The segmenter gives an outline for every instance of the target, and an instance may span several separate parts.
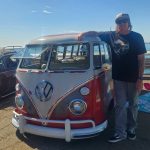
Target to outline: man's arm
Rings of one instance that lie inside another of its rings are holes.
[[[139,73],[138,78],[136,86],[138,92],[140,93],[143,87],[143,82],[142,78],[144,73],[144,61],[145,59],[144,54],[140,54],[139,56],[138,54],[138,59]]]
[[[140,54],[142,55],[138,55],[138,59],[139,73],[139,77],[140,79],[143,75],[144,71],[144,61],[145,59],[144,54]]]
[[[78,38],[78,40],[83,40],[85,38],[83,37],[90,36],[94,36],[92,35],[99,36],[99,33],[95,31],[89,31],[87,32],[81,33]]]
[[[102,41],[104,41],[109,44],[111,44],[112,32],[112,31],[99,32],[93,31],[89,31],[87,32],[81,33],[78,38],[79,40],[83,40],[85,38],[83,37],[90,36],[96,36],[100,37]]]

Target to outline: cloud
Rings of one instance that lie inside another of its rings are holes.
[[[43,10],[43,13],[47,14],[51,14],[54,13],[54,12],[46,10]]]
[[[80,33],[82,31],[76,30],[69,30],[66,32],[71,33]]]
[[[45,5],[46,6],[44,7],[49,9],[53,7],[46,5]]]
[[[30,12],[34,13],[37,13],[37,10],[33,10]]]

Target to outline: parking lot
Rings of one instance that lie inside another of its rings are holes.
[[[69,143],[67,143],[63,140],[54,139],[37,136],[28,134],[24,135],[27,137],[24,137],[12,126],[11,121],[12,114],[14,103],[14,96],[12,96],[1,100],[0,101],[0,150],[28,150],[32,149],[47,150],[79,150],[83,149],[88,150],[127,150],[149,150],[150,148],[150,114],[141,112],[139,113],[137,135],[137,139],[134,141],[126,140],[115,144],[111,144],[107,142],[109,135],[112,131],[113,121],[113,112],[110,112],[109,117],[109,126],[107,130],[106,130],[98,136],[90,139],[78,140],[74,140]]]

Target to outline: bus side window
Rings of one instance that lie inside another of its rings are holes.
[[[105,52],[104,45],[102,44],[100,44],[100,48],[102,61],[103,64],[106,63]]]
[[[105,63],[111,63],[111,51],[110,46],[105,43],[104,42],[105,55]]]
[[[93,58],[94,68],[97,69],[101,68],[101,64],[102,66],[101,62],[101,58],[100,45],[98,44],[94,44],[93,47],[94,52],[93,53]]]

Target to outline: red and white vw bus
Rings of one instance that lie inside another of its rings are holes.
[[[16,107],[13,112],[12,123],[15,127],[19,129],[21,133],[29,133],[42,136],[56,138],[65,139],[68,143],[72,139],[78,139],[92,137],[104,130],[107,126],[107,118],[106,114],[110,103],[113,97],[113,91],[111,75],[111,54],[109,46],[98,37],[97,34],[83,34],[82,40],[78,39],[81,34],[63,34],[59,35],[52,35],[40,37],[32,41],[26,45],[24,54],[17,69],[16,78],[17,76],[16,95],[15,99]]]

